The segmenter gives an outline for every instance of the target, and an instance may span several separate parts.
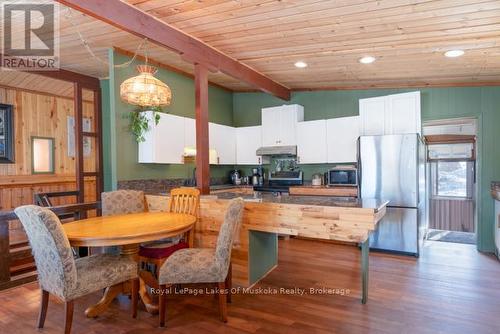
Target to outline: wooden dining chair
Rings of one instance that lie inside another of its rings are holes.
[[[244,202],[242,198],[238,198],[231,201],[226,211],[223,224],[221,225],[215,249],[207,248],[191,248],[178,250],[169,257],[162,266],[159,271],[159,286],[160,290],[159,299],[160,327],[165,326],[166,316],[166,289],[170,286],[176,284],[211,283],[216,283],[219,289],[219,305],[222,321],[227,323],[227,304],[230,294],[226,294],[225,288],[230,292],[232,287],[231,262],[231,254],[233,243],[239,233],[244,209]]]
[[[154,266],[155,279],[157,280],[159,269],[170,255],[171,255],[176,251],[184,248],[193,247],[194,239],[194,228],[186,234],[186,236],[178,238],[169,238],[141,245],[139,253],[141,265],[142,268],[152,265]],[[200,193],[200,191],[196,188],[183,187],[174,189],[171,191],[169,200],[167,206],[167,211],[169,212],[186,214],[198,217]],[[151,277],[146,277],[146,281],[150,282]]]
[[[74,304],[75,299],[117,284],[130,281],[132,288],[132,316],[136,318],[139,287],[139,282],[137,270],[137,263],[130,258],[117,255],[101,254],[81,258],[74,260],[70,245],[59,219],[53,212],[48,209],[33,205],[20,206],[14,210],[21,222],[28,238],[36,264],[39,284],[42,292],[40,312],[38,322],[38,328],[43,328],[46,316],[50,294],[60,298],[65,304],[65,334],[71,333]]]

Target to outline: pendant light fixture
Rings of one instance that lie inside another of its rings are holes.
[[[155,67],[148,65],[147,49],[146,48],[145,65],[140,65],[136,67],[139,75],[125,80],[120,86],[120,95],[122,100],[130,104],[146,107],[166,106],[170,104],[172,96],[169,86],[153,76],[158,71]]]

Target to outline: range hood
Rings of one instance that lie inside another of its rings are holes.
[[[296,156],[297,154],[297,146],[264,146],[266,147],[261,147],[256,151],[256,155],[259,156],[270,156],[281,155]]]

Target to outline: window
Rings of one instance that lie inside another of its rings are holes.
[[[47,174],[54,173],[54,138],[32,137],[32,174]]]
[[[467,198],[472,198],[472,195],[474,179],[473,173],[474,163],[470,161],[436,161],[432,163],[433,195],[435,197]]]

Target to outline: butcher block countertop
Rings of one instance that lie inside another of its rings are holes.
[[[343,186],[321,186],[304,185],[300,186],[294,186],[290,187],[289,191],[290,195],[298,195],[309,196],[307,195],[316,196],[328,196],[351,197],[358,197],[358,192],[357,187]]]

